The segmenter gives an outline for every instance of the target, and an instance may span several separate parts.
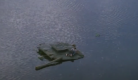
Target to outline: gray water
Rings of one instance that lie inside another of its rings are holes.
[[[0,0],[0,80],[138,80],[138,35],[138,11],[137,7],[138,1],[136,0]],[[71,43],[75,43],[80,51],[82,51],[85,56],[85,58],[71,62],[66,62],[59,65],[54,66],[50,67],[37,71],[35,71],[35,66],[44,64],[48,62],[47,60],[41,61],[38,58],[38,54],[36,53],[38,44],[43,43],[50,43],[58,41]],[[96,34],[100,34],[100,37],[95,37]]]

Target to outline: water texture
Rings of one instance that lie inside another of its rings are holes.
[[[138,38],[138,26],[137,28],[138,22],[138,11],[137,7],[138,1],[136,0],[1,0],[0,3],[0,64],[0,80],[138,80],[138,75],[137,77],[138,71]],[[69,62],[54,66],[50,67],[37,71],[35,71],[35,66],[41,65],[47,63],[47,60],[42,61],[38,59],[38,54],[35,52],[37,51],[36,47],[41,43],[50,43],[58,41],[72,43],[76,44],[78,49],[82,51],[85,56],[85,58],[73,62]],[[95,37],[96,34],[100,34],[100,37]]]

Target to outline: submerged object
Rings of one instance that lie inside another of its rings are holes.
[[[79,59],[84,57],[84,56],[78,49],[75,54],[76,55],[70,56],[66,56],[66,54],[70,54],[70,50],[73,48],[77,48],[75,47],[77,46],[66,43],[61,42],[57,42],[49,45],[45,44],[40,44],[38,48],[38,53],[43,57],[46,59],[48,59],[50,62],[44,65],[35,67],[36,71],[37,70],[50,66],[55,65],[61,63],[65,61],[71,61]]]
[[[100,34],[96,34],[95,37],[100,37],[101,35]]]

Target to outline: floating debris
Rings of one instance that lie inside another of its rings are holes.
[[[43,56],[39,56],[41,57],[37,57],[42,61],[44,60],[44,57]]]
[[[49,60],[50,62],[46,64],[41,66],[37,66],[35,69],[37,70],[50,66],[54,65],[59,64],[66,61],[73,61],[84,57],[84,56],[78,49],[76,52],[73,56],[66,56],[66,54],[70,54],[72,52],[70,51],[72,48],[76,48],[76,44],[75,46],[70,44],[61,42],[57,42],[57,43],[50,44],[49,48],[47,48],[47,44],[43,44],[39,45],[38,50],[39,50],[38,53],[43,57],[39,57],[40,60],[43,60],[43,58]]]

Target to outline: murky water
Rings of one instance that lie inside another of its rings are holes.
[[[0,80],[42,80],[40,79],[47,80],[137,80],[138,68],[138,35],[137,20],[138,22],[138,11],[137,7],[138,1],[134,0],[74,0],[1,0],[0,3],[0,64]],[[77,44],[77,48],[83,52],[85,56],[85,58],[71,62],[64,63],[59,65],[50,67],[37,71],[35,71],[35,66],[41,65],[46,63],[48,61],[40,61],[36,52],[36,47],[41,43],[50,43],[59,41],[73,43]],[[95,34],[100,34],[100,37],[95,37]]]

